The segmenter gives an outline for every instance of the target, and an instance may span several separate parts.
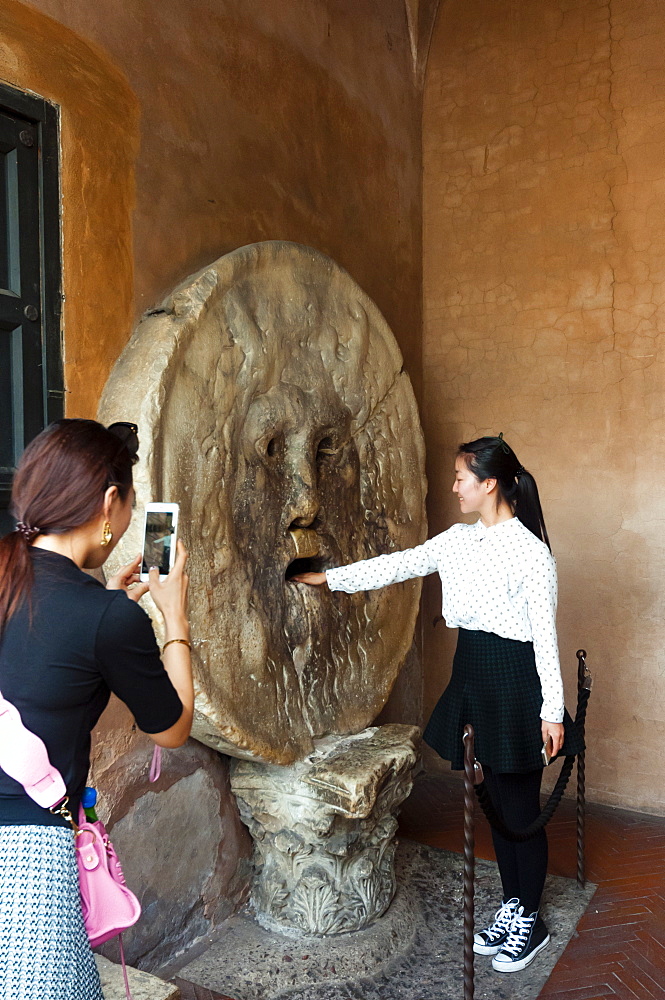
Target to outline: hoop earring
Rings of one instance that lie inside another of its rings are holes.
[[[107,520],[103,525],[101,541],[100,543],[103,548],[109,545],[113,538],[113,534],[111,530],[110,522]]]

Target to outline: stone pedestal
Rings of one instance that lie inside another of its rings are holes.
[[[303,760],[287,767],[239,760],[233,763],[231,780],[242,817],[254,839],[258,869],[252,896],[257,919],[264,928],[295,936],[340,934],[360,930],[385,913],[395,893],[394,853],[397,809],[411,791],[413,770],[418,758],[419,730],[408,725],[390,725],[366,730],[354,736],[331,736],[318,741],[315,750]]]

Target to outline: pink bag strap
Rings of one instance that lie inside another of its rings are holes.
[[[41,807],[50,808],[61,802],[67,795],[65,783],[59,771],[51,764],[46,747],[40,737],[33,733],[24,726],[19,710],[4,698],[0,691],[0,768],[23,786],[27,794]]]
[[[122,938],[122,934],[118,934],[119,947],[124,983],[127,1000],[133,1000],[132,994],[131,994],[129,982],[123,945]]]
[[[149,781],[153,782],[157,781],[161,774],[162,752],[162,748],[155,744],[149,775]]]

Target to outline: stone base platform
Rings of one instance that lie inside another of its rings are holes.
[[[134,1000],[180,1000],[181,994],[178,987],[155,976],[128,966],[127,969],[130,988]],[[106,958],[95,954],[95,958],[100,976],[104,1000],[126,1000],[126,994],[122,967]]]
[[[352,934],[294,940],[262,929],[247,912],[230,919],[220,929],[210,948],[178,972],[185,979],[240,1000],[444,1000],[462,997],[462,856],[404,840],[399,846],[397,861],[398,892],[386,915],[369,928]],[[551,945],[523,973],[507,975],[494,972],[488,959],[476,955],[475,995],[480,1000],[498,1000],[518,996],[523,1000],[537,997],[595,891],[595,885],[579,891],[574,880],[549,876],[545,891],[543,914],[552,935]],[[502,895],[496,864],[480,860],[476,861],[476,924],[482,927],[493,915]]]

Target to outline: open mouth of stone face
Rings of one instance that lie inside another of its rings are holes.
[[[285,577],[287,581],[291,580],[296,575],[307,572],[322,572],[325,567],[325,558],[318,556],[314,557],[302,558],[297,558],[293,560],[288,565],[285,573]]]
[[[289,532],[293,556],[296,556],[289,563],[285,572],[285,578],[288,582],[297,574],[308,572],[321,572],[324,567],[324,559],[320,551],[321,540],[316,530],[299,528],[292,526]]]

